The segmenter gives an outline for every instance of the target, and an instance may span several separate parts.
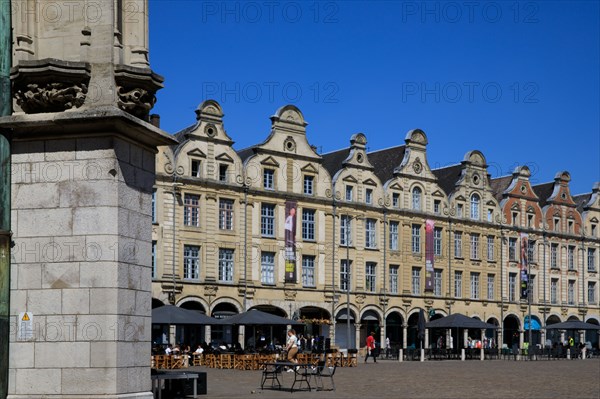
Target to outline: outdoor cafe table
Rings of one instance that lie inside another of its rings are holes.
[[[277,388],[281,389],[282,385],[279,379],[279,374],[282,374],[284,367],[288,367],[294,369],[294,381],[291,387],[291,392],[293,392],[295,384],[298,383],[301,387],[302,382],[306,382],[308,386],[308,390],[311,391],[310,381],[309,381],[311,374],[309,370],[312,365],[311,363],[297,363],[286,361],[281,362],[270,362],[262,363],[263,369],[261,380],[261,389],[263,389],[264,385],[267,380],[271,380],[271,387],[275,387],[275,382],[277,382]]]
[[[197,398],[197,380],[199,377],[199,373],[181,372],[163,372],[151,375],[152,383],[152,391],[154,395],[155,389],[155,385],[157,385],[158,393],[158,398],[162,399],[162,395],[161,380],[186,379],[193,379],[193,398]]]

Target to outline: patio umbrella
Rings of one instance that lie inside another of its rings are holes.
[[[580,321],[566,321],[568,322],[557,323],[545,326],[546,329],[553,329],[574,330],[600,330],[600,326],[593,324]]]
[[[488,323],[457,313],[451,315],[426,323],[426,328],[457,328],[480,329],[497,329],[498,327],[492,324]]]
[[[206,325],[217,324],[218,320],[208,316],[196,310],[190,310],[171,305],[165,305],[152,310],[152,324],[159,324],[180,325],[185,324]]]
[[[420,309],[417,326],[418,334],[418,338],[420,342],[421,346],[421,350],[423,347],[423,342],[425,338],[426,321],[425,320],[424,310]]]
[[[290,319],[253,309],[233,316],[218,320],[216,324],[231,325],[298,325],[303,323]]]

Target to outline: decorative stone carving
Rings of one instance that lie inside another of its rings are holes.
[[[415,161],[413,163],[413,169],[416,174],[420,174],[421,173],[423,168],[420,160],[418,156]]]
[[[297,291],[295,290],[284,289],[285,300],[292,301],[293,301],[296,299]]]
[[[33,61],[20,61],[18,65],[11,69],[11,78],[13,86],[13,95],[18,106],[24,112],[30,114],[53,112],[61,112],[82,106],[86,100],[90,78],[90,65],[85,62],[73,62],[54,59],[44,59]]]
[[[367,297],[363,294],[357,294],[355,297],[355,302],[360,305],[362,305],[364,302],[366,298]]]
[[[285,139],[284,144],[283,148],[285,150],[283,151],[295,152],[296,148],[296,144],[294,139],[290,136],[289,136]]]
[[[153,107],[156,102],[156,98],[155,94],[163,85],[164,78],[148,68],[133,67],[128,65],[117,65],[115,68],[115,78],[118,96],[117,103],[121,109],[143,120],[148,120],[149,112]]]
[[[219,287],[215,285],[205,285],[204,288],[204,295],[207,296],[211,297],[212,296],[216,296],[217,292]]]

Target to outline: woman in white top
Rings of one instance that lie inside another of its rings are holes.
[[[287,355],[287,359],[292,362],[297,363],[297,359],[296,359],[298,352],[298,340],[295,332],[292,328],[288,332],[288,337],[286,345]]]

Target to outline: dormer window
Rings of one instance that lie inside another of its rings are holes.
[[[560,218],[554,218],[553,223],[554,221],[554,230],[555,232],[559,232],[560,230]]]
[[[463,204],[457,204],[457,216],[458,218],[462,218],[463,216]]]
[[[527,217],[527,227],[529,228],[533,228],[534,226],[534,215],[532,214],[528,214]]]
[[[439,200],[434,200],[434,213],[438,215],[440,214],[441,201]]]
[[[488,222],[492,222],[493,220],[493,209],[488,209],[487,214],[487,220]]]
[[[365,190],[365,203],[368,204],[372,204],[373,200],[373,190],[368,188],[368,189]]]
[[[519,213],[517,212],[512,212],[512,225],[514,226],[518,226],[519,222]]]
[[[422,192],[420,188],[419,187],[415,187],[412,192],[412,209],[415,210],[419,211],[422,209],[421,204],[421,200]]]
[[[597,225],[595,224],[591,224],[591,235],[592,237],[596,237],[597,233]]]
[[[227,182],[228,180],[227,173],[228,175],[228,165],[226,164],[220,164],[219,167],[219,179],[217,179],[221,182]]]
[[[353,201],[353,186],[347,185],[346,186],[346,193],[345,197],[346,201]]]
[[[263,187],[268,190],[274,190],[274,177],[275,171],[272,169],[264,169],[263,174]]]
[[[314,193],[314,186],[313,188],[314,182],[314,177],[309,175],[305,175],[304,177],[303,184],[303,191],[305,195],[313,195]]]
[[[572,220],[569,220],[568,223],[568,233],[572,234],[573,232],[573,226],[574,224]]]
[[[473,194],[471,197],[471,210],[470,215],[471,219],[475,220],[479,220],[480,214],[480,198],[478,194]]]
[[[393,193],[392,196],[392,206],[395,208],[399,208],[400,204],[399,205],[400,194],[398,193]]]
[[[197,159],[192,159],[191,162],[191,177],[197,177],[197,178],[201,177],[201,161]]]

